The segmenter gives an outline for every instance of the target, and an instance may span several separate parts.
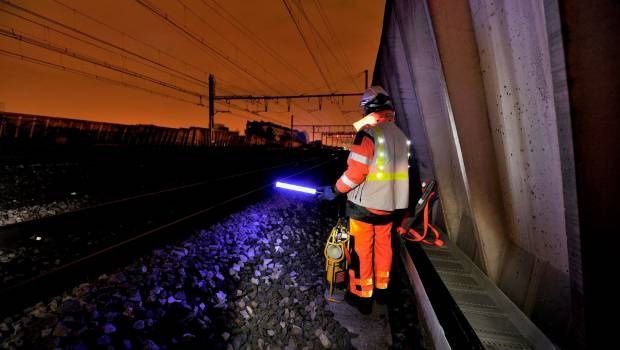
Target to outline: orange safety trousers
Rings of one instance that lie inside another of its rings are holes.
[[[363,222],[358,220],[350,219],[350,232],[352,240],[351,263],[349,267],[349,291],[353,294],[363,298],[368,298],[372,297],[374,288],[381,289],[386,289],[388,286],[392,261],[391,230],[392,223],[377,225]]]

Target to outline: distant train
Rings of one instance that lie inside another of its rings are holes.
[[[247,142],[251,144],[292,147],[300,147],[308,143],[308,137],[305,132],[293,129],[291,138],[291,129],[274,123],[261,121],[247,121],[245,132]]]
[[[290,128],[268,122],[258,121],[248,121],[246,125],[245,136],[236,131],[231,131],[225,126],[217,123],[211,132],[208,128],[195,127],[183,128],[174,128],[151,125],[131,125],[35,115],[5,112],[0,112],[0,144],[33,144],[114,145],[142,145],[149,146],[224,147],[254,145],[261,145],[281,147],[299,147],[308,144],[308,138],[306,133],[298,130],[293,130],[292,137]]]
[[[245,137],[223,126],[219,126],[210,132],[208,128],[195,127],[183,128],[174,128],[151,125],[131,125],[44,116],[4,112],[0,112],[0,144],[60,144],[83,145],[127,145],[199,147],[203,146],[220,147],[239,146],[247,144]]]

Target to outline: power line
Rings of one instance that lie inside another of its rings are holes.
[[[146,0],[137,0],[135,1],[175,28],[179,30],[194,41],[211,52],[216,56],[222,59],[249,76],[273,90],[277,92],[277,89],[273,88],[270,84],[266,83],[261,79],[244,67],[234,61],[229,57],[205,42],[204,38],[192,32],[183,26],[180,25],[169,16],[151,4]]]
[[[257,96],[248,95],[248,96],[233,95],[229,96],[216,96],[215,99],[218,100],[261,100],[284,99],[293,99],[312,98],[316,98],[329,97],[327,98],[339,97],[362,96],[362,93],[332,93],[330,94],[312,94],[290,95],[268,96],[267,95]]]
[[[114,51],[102,46],[65,32],[51,27],[44,24],[4,9],[0,9],[0,11],[21,19],[30,23],[34,24],[51,31],[58,33],[67,37],[87,44],[113,54],[118,55],[124,59],[129,59],[135,62],[157,70],[163,73],[171,75],[194,84],[205,86],[206,82],[183,73],[177,74],[171,73],[165,69],[159,68],[151,64],[142,62]],[[174,69],[161,64],[157,64],[157,65],[172,71],[176,71]],[[135,56],[140,57],[140,54]],[[106,42],[102,40],[99,42]]]
[[[32,39],[29,44],[34,45],[66,55],[76,59],[82,60],[91,63],[128,75],[170,88],[202,98],[205,95],[181,87],[147,75],[133,71],[124,68],[96,58],[95,57],[83,55],[65,48],[61,48],[46,44],[42,41]],[[170,70],[175,71],[175,69],[162,64],[146,57],[142,56],[108,41],[69,26],[25,8],[2,0],[6,4],[42,19],[77,33],[90,39],[104,44],[142,59]],[[112,51],[103,47],[40,23],[20,16],[23,19],[68,36],[72,38],[89,44],[112,53]],[[314,119],[321,120],[301,106],[299,107],[306,112],[308,116]],[[96,22],[97,20],[86,14],[79,12],[79,14]],[[233,62],[230,62],[236,67],[247,72],[247,68],[241,67]],[[260,82],[270,88],[273,89],[269,84],[260,79],[256,79]],[[25,41],[23,35],[20,38],[12,37],[18,40]],[[155,69],[156,68],[144,63],[138,62]],[[192,77],[198,81],[202,82],[199,78]],[[185,73],[176,70],[180,75]],[[54,0],[61,5],[67,6],[55,0]],[[121,58],[126,58],[122,54]],[[147,89],[145,91],[152,91]],[[127,34],[120,32],[124,35]]]
[[[346,52],[333,27],[330,21],[321,4],[320,0],[314,0],[315,7],[316,7],[321,18],[324,24],[327,29],[328,33],[336,44],[336,46],[340,51],[344,59],[343,63],[344,63],[347,69],[349,75],[352,79],[354,87],[356,84],[353,78],[352,69],[348,61],[349,61]]]
[[[57,21],[53,19],[28,9],[6,1],[1,0],[6,4],[21,11],[25,12],[33,16],[44,20],[83,36],[90,39],[114,48],[115,49],[139,58],[143,60],[164,68],[190,79],[203,85],[208,85],[205,81],[178,70],[158,62],[142,55],[126,49],[118,45],[85,32]]]
[[[132,88],[161,96],[167,98],[194,105],[203,108],[207,107],[203,104],[200,104],[189,100],[163,93],[126,82],[102,76],[81,70],[58,64],[45,60],[43,60],[30,56],[2,49],[0,49],[0,55],[2,55],[30,63],[39,65],[64,72],[68,72],[87,77],[97,80],[128,88]],[[245,113],[253,114],[255,116],[276,123],[283,123],[264,115],[257,114],[237,106],[218,102],[228,107],[231,107]],[[248,121],[252,120],[252,118],[243,117],[239,115],[231,114],[233,116]]]
[[[129,38],[141,44],[150,48],[155,51],[159,54],[163,54],[168,57],[181,63],[187,67],[189,67],[202,74],[207,75],[208,73],[201,68],[186,61],[178,57],[160,49],[153,44],[147,41],[139,39],[134,36],[130,34],[117,29],[104,22],[97,19],[85,13],[80,11],[73,7],[69,6],[58,0],[52,0],[59,5],[92,21],[111,30]]]
[[[135,89],[159,95],[164,97],[199,106],[200,107],[205,107],[204,105],[188,100],[153,90],[129,83],[107,77],[102,76],[81,70],[61,65],[48,61],[6,50],[0,48],[0,54],[9,57],[22,60],[31,63],[40,65],[65,72],[68,72],[88,77],[101,81],[107,82],[112,84]]]
[[[184,3],[183,0],[177,0],[182,6],[197,18],[203,23],[208,26],[211,30],[217,34],[236,49],[251,60],[255,64],[266,73],[269,73],[267,69],[259,62],[250,55],[246,53],[243,49],[239,47],[233,42],[217,31],[217,29],[212,26],[201,16]],[[288,84],[277,77],[277,75],[271,75],[275,78],[289,90],[293,90]]]
[[[253,112],[246,108],[245,110],[244,108],[234,105],[230,104],[226,104],[222,102],[215,102],[226,106],[235,109],[241,112],[251,114],[262,119],[278,124],[282,123],[282,121],[279,121],[270,117]],[[252,119],[247,118],[243,118],[242,116],[231,114],[231,115],[236,117],[245,119],[245,120],[249,121]]]
[[[255,43],[259,43],[262,48],[275,59],[280,63],[290,69],[297,74],[300,79],[307,83],[311,83],[316,88],[315,84],[287,62],[286,60],[275,51],[270,48],[268,44],[250,29],[242,23],[216,0],[211,1],[223,12],[228,16],[226,16],[220,13],[218,9],[208,4],[205,0],[201,0],[202,3],[211,10],[219,15],[230,24],[242,33],[249,37]],[[320,121],[320,119],[318,118],[305,108],[293,101],[293,105],[297,105],[311,118]]]
[[[324,50],[321,47],[321,43],[318,38],[318,35],[312,30],[314,29],[311,22],[307,16],[304,9],[298,1],[292,1],[296,8],[299,14],[298,18],[298,22],[303,32],[304,26],[304,19],[306,25],[309,29],[308,31],[304,31],[306,36],[309,43],[313,44],[313,47],[317,50],[313,51],[317,54],[319,60],[319,64],[321,64],[326,73],[326,76],[333,78],[336,76],[332,71],[334,67],[333,66],[326,57]],[[290,7],[293,9],[293,6]]]
[[[167,88],[193,96],[197,97],[201,100],[206,96],[198,92],[186,89],[170,83],[151,77],[147,75],[124,68],[110,63],[106,61],[100,60],[74,51],[69,49],[56,46],[50,43],[46,43],[33,38],[18,34],[14,31],[8,31],[4,29],[0,29],[0,34],[13,39],[27,43],[31,45],[46,49],[70,57],[87,62],[140,79],[163,86]]]
[[[164,67],[172,71],[185,75],[184,73],[154,61],[104,40],[59,22],[28,9],[7,2],[7,4],[30,14],[48,21],[94,40],[131,54],[135,56]],[[142,44],[152,48],[158,52],[162,52],[162,51],[151,44],[138,39],[126,33],[112,27],[83,12],[80,11],[57,0],[52,0],[55,2],[69,10],[82,16],[111,30],[126,36]],[[15,14],[12,14],[23,19],[60,33],[102,49],[106,50],[111,53],[111,51],[84,40],[37,22]],[[168,56],[186,65],[191,66],[190,64],[168,53],[164,53]],[[197,78],[189,76],[189,78],[197,81],[203,85],[207,85],[206,82]],[[238,87],[232,85],[230,86],[239,90]],[[194,13],[191,9],[187,8],[193,13]],[[186,6],[183,2],[182,6]],[[200,18],[205,23],[204,19]],[[225,91],[225,89],[220,90]]]
[[[322,77],[326,85],[330,91],[334,91],[333,90],[328,81],[316,57],[310,47],[297,21],[294,17],[292,10],[286,0],[281,0],[286,8],[288,13],[303,41],[314,62]]]
[[[240,21],[220,4],[215,0],[212,2],[219,8],[216,8],[210,5],[204,0],[200,0],[204,6],[208,7],[211,10],[216,13],[231,25],[270,55],[272,58],[295,74],[303,82],[312,84],[314,88],[318,88],[308,78],[274,50],[259,36]],[[226,16],[219,12],[221,10]]]
[[[331,55],[344,71],[346,75],[350,78],[354,86],[355,84],[354,80],[353,75],[346,65],[342,62],[334,52],[328,42],[326,41],[318,30],[311,21],[301,3],[296,3],[294,2],[304,18],[306,19],[310,28],[315,34],[319,41],[323,43]],[[321,50],[318,51],[321,52]]]
[[[157,8],[150,4],[145,0],[136,0],[139,4],[146,8],[167,22],[175,28],[179,30],[194,41],[198,43],[221,56],[222,58],[226,60],[238,69],[244,72],[253,78],[260,83],[264,85],[272,90],[277,91],[273,86],[249,72],[247,68],[240,65],[218,51],[206,43],[202,37],[196,34],[185,28],[177,23],[167,15]]]
[[[262,115],[263,114],[258,114],[250,110],[246,107],[247,108],[240,107],[231,102],[231,100],[219,99],[214,99],[215,103],[223,104],[227,106],[232,106],[237,109],[243,111],[254,114],[263,118],[269,119],[271,118],[270,117]],[[278,113],[292,113],[292,111],[285,111],[287,112],[282,111]],[[314,116],[306,111],[306,112],[310,117]],[[302,119],[310,120],[310,119],[304,116],[304,118]],[[260,101],[259,99],[255,99],[254,101]],[[279,106],[279,102],[275,104]],[[240,99],[235,99],[237,100],[232,100],[235,101]],[[301,117],[303,116],[297,116],[299,117],[297,118]],[[270,119],[274,121],[276,120]],[[270,111],[273,112],[275,111]]]

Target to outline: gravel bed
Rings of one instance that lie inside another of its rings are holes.
[[[0,209],[0,227],[3,226],[41,218],[79,209],[86,206],[90,203],[87,196],[58,201],[54,201],[47,203],[27,206],[10,209]],[[77,194],[72,195],[77,197]]]
[[[41,274],[84,256],[91,252],[127,237],[127,233],[119,229],[103,235],[101,231],[91,230],[78,234],[74,232],[54,235],[37,234],[0,246],[0,288],[4,287]]]
[[[187,150],[148,150],[124,149],[88,149],[81,153],[67,150],[63,151],[37,152],[33,155],[23,155],[15,154],[12,160],[0,159],[0,226],[21,222],[74,210],[91,205],[213,178],[226,174],[220,173],[213,173],[211,164],[237,157],[244,160],[227,167],[228,171],[235,173],[277,164],[287,159],[294,160],[293,156],[282,153],[259,153],[257,149],[238,150],[232,153],[221,150],[217,152],[187,152]],[[300,154],[306,158],[309,154]]]
[[[350,335],[325,308],[322,247],[328,230],[335,222],[333,217],[334,209],[320,206],[307,196],[277,194],[272,197],[232,215],[185,241],[159,249],[120,270],[74,288],[69,292],[33,306],[0,322],[0,347],[8,349],[18,348],[111,349],[175,349],[179,348],[250,349],[350,349]]]
[[[75,182],[80,180],[80,164],[75,162],[57,162],[53,163],[38,163],[8,164],[0,165],[0,192],[3,194],[0,198],[0,209],[5,210],[16,209],[36,205],[42,202],[49,202],[68,199],[82,196],[75,189]],[[60,188],[56,188],[58,184],[65,183],[66,178],[70,178],[74,184],[73,190],[69,184]]]
[[[67,177],[73,177],[80,172],[78,163],[70,162],[60,162],[56,163],[40,163],[9,165],[0,166],[0,226],[3,226],[53,215],[77,209],[86,206],[90,201],[88,194],[79,193],[66,187],[55,188],[56,184],[64,182]],[[80,179],[73,178],[74,182]]]

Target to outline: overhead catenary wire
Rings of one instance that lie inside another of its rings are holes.
[[[165,12],[149,2],[145,0],[135,0],[136,3],[149,11],[157,18],[163,20],[174,30],[175,30],[184,37],[190,39],[189,42],[206,54],[218,63],[222,69],[226,70],[235,75],[240,69],[237,64],[228,57],[215,48],[210,45],[199,35],[190,31],[189,29],[180,24]]]
[[[352,80],[353,86],[356,86],[355,77],[352,69],[347,55],[341,42],[330,21],[321,4],[320,0],[314,0],[315,6],[326,28],[328,33],[332,39],[336,46],[340,51],[343,58],[343,62],[345,69]]]
[[[211,0],[215,5],[215,7],[206,2],[206,0],[200,0],[202,4],[217,14],[241,33],[250,39],[250,41],[257,45],[281,65],[296,75],[299,80],[307,84],[309,83],[313,85],[313,88],[319,88],[314,83],[294,66],[291,64],[276,51],[272,48],[258,35],[242,22],[240,21],[216,0]]]
[[[222,62],[226,62],[238,70],[244,73],[256,81],[261,83],[274,91],[278,91],[271,84],[267,83],[263,80],[231,58],[207,43],[203,37],[191,31],[178,23],[169,16],[146,0],[134,0],[139,4],[163,20],[170,25],[183,33],[187,37],[214,56],[220,59]]]
[[[208,4],[205,0],[200,0],[203,4],[216,13],[229,23],[235,27],[243,34],[249,37],[250,40],[258,42],[260,47],[264,50],[281,64],[297,74],[302,81],[308,83],[309,79],[302,74],[274,50],[269,47],[263,40],[246,26],[238,20],[228,11],[216,1],[212,1],[220,8],[216,8]],[[169,53],[158,48],[153,44],[137,38],[126,32],[119,30],[100,20],[62,2],[58,0],[51,0],[70,11],[98,24],[108,29],[125,36],[133,40],[173,59],[206,75],[207,71],[202,71],[200,68]],[[223,11],[229,18],[221,14]],[[237,86],[229,85],[233,88],[238,88]],[[203,79],[201,82],[206,83]],[[194,13],[195,11],[190,11]]]
[[[312,58],[327,87],[329,91],[333,91],[333,90],[326,76],[309,44],[298,22],[295,18],[291,8],[286,0],[282,0],[283,3],[301,38],[305,46]]]
[[[291,91],[295,89],[293,89],[285,82],[279,78],[278,78],[277,74],[273,74],[273,72],[269,72],[262,64],[250,55],[243,49],[236,44],[221,33],[199,14],[190,7],[182,0],[175,0],[179,3],[191,14],[195,17],[202,23],[211,29],[215,33],[222,38],[239,52],[248,58],[265,73],[270,75],[273,78],[279,82],[286,88]]]
[[[346,56],[343,49],[340,50],[343,54],[344,61],[339,58],[338,54],[335,53],[331,46],[316,27],[306,12],[301,2],[294,2],[294,3],[307,23],[312,33],[315,34],[317,45],[323,44],[326,48],[328,52],[343,70],[345,74],[350,80],[353,86],[356,87],[355,78],[349,64],[347,63]],[[320,16],[324,24],[332,38],[334,43],[341,46],[337,37],[329,20],[324,12],[319,0],[314,0],[315,5]],[[338,109],[340,110],[341,118],[346,122],[345,114],[342,110],[339,104]],[[321,56],[326,63],[328,61],[321,55]],[[323,50],[318,50],[320,54]],[[329,69],[329,64],[326,65]]]
[[[12,3],[5,0],[0,0],[1,2],[21,11],[43,20],[85,37],[89,39],[111,47],[122,52],[129,54],[150,63],[161,67],[167,69],[188,79],[190,79],[200,84],[207,85],[207,82],[181,71],[163,64],[145,56],[129,50],[107,40],[102,39],[98,37],[58,21],[26,8]]]
[[[216,104],[220,104],[220,106],[224,106],[235,109],[240,112],[245,113],[251,114],[261,119],[263,119],[274,123],[284,127],[287,128],[286,123],[286,122],[281,121],[273,118],[273,117],[263,115],[256,112],[250,111],[249,109],[237,106],[238,105],[229,104],[223,103],[225,102],[216,101]],[[250,119],[234,114],[230,114],[235,117],[244,119],[245,120],[250,121]],[[281,125],[284,124],[286,125]]]
[[[182,6],[183,5],[185,9],[189,11],[193,14],[197,16],[203,23],[207,22],[201,17],[197,14],[183,2],[179,0]],[[261,79],[257,79],[257,77],[254,78],[264,85],[272,89],[273,90],[275,90],[275,88],[263,80]],[[241,65],[237,64],[236,67],[246,72],[250,72],[249,71],[246,67],[242,67]],[[318,122],[318,118],[307,111],[305,112],[312,118],[316,119]],[[173,21],[171,22],[178,27],[182,27],[177,23]],[[140,3],[144,6],[144,3],[148,4],[148,2],[144,2],[138,1]],[[172,20],[167,16],[166,16],[169,22]],[[201,43],[204,44],[204,40],[201,40]],[[266,71],[265,67],[262,69]],[[161,16],[161,13],[157,13],[160,14]],[[242,49],[237,48],[240,50]],[[231,63],[235,64],[234,62]],[[300,108],[304,109],[303,107]],[[150,9],[153,10],[155,9]]]
[[[315,35],[317,46],[321,43],[326,47],[329,53],[343,69],[345,74],[350,78],[354,86],[355,82],[352,74],[347,68],[340,60],[334,52],[328,42],[324,39],[320,33],[316,28],[308,16],[301,3],[299,2],[294,2],[301,14],[308,24],[311,30]],[[326,63],[327,68],[329,68],[330,64],[327,64],[327,59],[321,54],[322,50],[318,50],[319,54],[323,59]],[[340,106],[337,107],[341,111],[340,116],[343,121],[346,121],[345,115],[342,112]]]
[[[199,42],[203,45],[205,45],[204,41],[201,37],[196,35],[192,35],[192,32],[187,28],[185,28],[174,21],[168,16],[165,16],[162,18],[174,26],[181,29],[185,34],[189,35],[192,39],[196,40],[200,39]],[[258,78],[253,75],[250,75],[253,77],[259,82],[271,89],[276,90],[275,88],[263,80]],[[199,16],[192,10],[179,0],[179,2],[183,5],[185,10],[188,10],[198,17],[203,22],[207,22],[203,18]],[[246,67],[242,67],[240,63],[235,64],[236,63],[232,62],[238,68],[247,73],[249,71]],[[146,2],[142,0],[135,0],[139,3],[145,6],[142,2]],[[318,119],[311,114],[312,113],[306,112],[313,118]],[[161,17],[162,13],[157,13]],[[155,11],[152,8],[151,11]],[[145,3],[148,5],[148,2]]]
[[[58,0],[52,0],[52,1],[74,13],[84,17],[110,30],[125,36],[145,46],[150,48],[158,53],[168,57],[184,65],[193,69],[197,72],[201,73],[206,77],[209,73],[201,68],[174,55],[168,52],[157,47],[156,45],[145,40],[140,39],[134,36],[129,33],[119,30],[111,26],[107,23],[85,13]]]
[[[162,80],[107,62],[72,50],[41,41],[29,36],[18,34],[14,31],[9,31],[4,29],[0,29],[0,35],[20,41],[35,46],[70,57],[90,63],[137,78],[183,93],[199,98],[201,100],[206,97],[206,96],[196,91],[190,90]]]
[[[312,23],[308,17],[302,5],[297,1],[291,1],[294,6],[291,5],[291,9],[296,8],[299,14],[298,19],[299,26],[304,33],[308,42],[313,45],[316,50],[314,51],[319,59],[319,64],[323,63],[323,68],[328,78],[333,78],[332,83],[337,80],[333,70],[335,67],[329,61],[326,57],[326,54],[321,46],[321,42],[319,36],[316,32],[314,27]],[[304,32],[304,23],[310,30]]]
[[[130,71],[123,67],[103,61],[93,61],[95,58],[85,56],[75,52],[67,48],[54,47],[51,43],[46,43],[42,40],[37,40],[31,37],[23,37],[16,33],[14,29],[10,31],[5,31],[0,34],[27,42],[32,45],[35,45],[76,59],[85,60],[89,62],[103,67],[108,69],[112,69],[131,76],[147,80],[150,82],[159,84],[171,88],[178,88],[180,87],[170,85],[160,80],[156,81],[150,77],[140,73]],[[101,46],[84,40],[67,33],[51,28],[45,25],[3,9],[0,9],[1,11],[13,14],[24,20],[37,24],[73,38],[107,51],[115,53]],[[194,91],[193,95],[199,97],[201,101],[205,98],[205,95]],[[144,91],[155,92],[150,89],[143,89]],[[107,43],[105,40],[99,40],[100,42]],[[159,94],[168,97],[171,95]],[[91,35],[87,35],[93,38],[96,38]],[[128,86],[132,84],[124,84]],[[182,91],[187,93],[190,91]]]
[[[333,51],[331,46],[316,27],[306,12],[301,2],[297,2],[293,1],[293,2],[307,23],[312,33],[314,32],[317,45],[323,44],[329,53],[340,67],[342,68],[345,74],[351,81],[354,86],[356,85],[354,79],[353,75],[348,65],[342,61],[334,51]],[[319,49],[318,52],[323,59],[326,63],[326,67],[329,71],[330,66],[327,61],[322,54],[322,50]]]
[[[71,31],[74,32],[72,29],[77,30],[81,32],[80,35],[82,35],[91,40],[99,39],[102,44],[109,45],[107,44],[112,44],[118,46],[116,47],[110,46],[113,48],[118,50],[119,48],[128,51],[132,51],[112,42],[110,42],[99,37],[99,38],[93,35],[79,30],[80,29],[74,28],[70,28]],[[320,119],[315,115],[306,110],[303,114],[297,115],[297,117],[300,117],[305,115],[310,118],[315,119],[320,121]],[[89,19],[90,20],[97,21],[95,18],[88,15],[80,11],[79,15],[83,16]],[[259,83],[265,85],[273,90],[275,90],[271,85],[263,80],[259,79]],[[100,63],[104,63],[104,67],[106,68],[110,68],[110,63],[108,62],[98,62]],[[10,5],[15,5],[11,3],[5,0],[0,0],[2,3]],[[64,25],[64,24],[57,21],[55,21],[57,23],[49,22],[55,25]],[[161,62],[159,62],[154,59],[150,59],[150,60],[155,63],[152,64],[161,64]],[[244,68],[247,72],[247,67],[242,67],[242,66],[238,64],[239,68],[237,69],[244,70]],[[168,83],[160,79],[156,79],[160,81],[159,82],[154,82],[160,84],[161,82],[166,83]],[[67,6],[56,0],[52,0],[61,5]],[[157,51],[161,53],[161,50],[158,49],[153,46],[152,48]],[[195,94],[200,97],[204,97],[204,94],[197,93],[199,94]],[[53,27],[47,26],[46,26],[46,27],[56,31],[59,31],[56,29],[51,28]],[[155,68],[147,64],[143,63],[142,64],[151,68]],[[115,31],[123,34],[124,35],[128,35],[123,32],[116,30]],[[178,86],[176,86],[176,84],[170,84],[172,85],[183,89],[185,88]],[[114,68],[124,68],[117,65],[113,65],[117,67]],[[137,78],[139,78],[131,73],[128,75],[131,75]],[[200,81],[204,82],[201,78],[196,78]],[[31,10],[29,14],[34,16],[34,15]],[[97,46],[98,48],[103,49],[105,49],[101,46]],[[305,110],[305,108],[301,106],[299,107],[303,110]],[[82,38],[83,42],[87,42],[89,41],[83,39]],[[102,22],[98,22],[102,25],[106,24]],[[94,57],[88,57],[91,59],[97,59]],[[122,55],[121,56],[124,60],[126,57]],[[139,40],[136,38],[131,37],[134,38],[131,40]],[[173,67],[162,67],[166,69]],[[107,26],[106,27],[110,28],[113,30],[115,30],[111,27]],[[79,40],[74,36],[73,38],[77,40]],[[127,52],[125,53],[132,54],[131,52]],[[186,90],[191,91],[191,89],[184,89]],[[184,73],[184,72],[176,70],[179,72]],[[40,43],[44,41],[39,40]],[[81,58],[73,57],[74,58],[80,59]],[[266,117],[261,115],[262,118]],[[185,65],[188,62],[184,62]],[[127,72],[123,73],[127,75]],[[143,76],[147,77],[147,74]],[[139,77],[142,79],[145,77]],[[153,83],[153,80],[149,82]],[[65,26],[70,27],[70,26],[65,25]],[[132,56],[137,57],[137,56],[132,55]],[[234,64],[236,62],[233,62],[233,66]],[[91,45],[94,43],[90,43]],[[52,18],[51,20],[54,21]],[[101,42],[102,39],[103,42]],[[295,104],[295,102],[292,103]],[[85,57],[80,57],[83,58]]]
[[[95,74],[63,65],[8,50],[0,49],[0,55],[34,64],[36,64],[63,72],[67,72],[120,86],[143,91],[181,102],[197,106],[197,107],[206,108],[205,104],[200,104],[196,102],[143,87],[123,81]],[[248,113],[260,118],[279,124],[284,122],[263,115],[257,114],[237,106],[231,106],[222,102],[216,102],[222,105],[236,109],[241,112]],[[232,115],[238,118],[248,121],[250,121],[254,118],[249,118],[239,115]]]
[[[259,117],[267,119],[279,123],[283,123],[280,121],[278,121],[262,114],[258,114],[254,112],[249,110],[249,108],[245,108],[237,106],[232,102],[235,100],[225,100],[219,99],[221,100],[215,100],[215,103],[219,103],[220,105],[231,106],[236,109],[244,112],[251,113]],[[306,115],[297,115],[296,118],[301,119],[310,120],[308,117],[315,119],[317,119],[310,113],[306,111]],[[279,112],[280,113],[285,113],[289,114],[294,112],[284,111]],[[251,101],[264,101],[260,99],[250,100]],[[280,105],[277,101],[275,105]]]
[[[95,74],[85,71],[73,68],[37,58],[8,50],[0,49],[0,54],[12,58],[22,60],[31,63],[36,64],[64,72],[68,72],[80,75],[116,85],[118,85],[129,88],[140,90],[167,98],[194,105],[201,107],[206,107],[199,103],[153,90],[123,81]]]
[[[134,62],[141,64],[158,71],[178,78],[190,83],[199,85],[204,87],[208,86],[208,83],[199,79],[187,75],[181,72],[179,74],[171,73],[167,70],[174,71],[174,69],[164,65],[158,64],[145,63],[133,58],[129,57],[98,44],[89,41],[55,28],[53,28],[47,25],[25,17],[13,12],[0,8],[0,12],[3,12],[46,29],[60,34],[66,37],[73,39],[102,50],[119,56],[124,59],[128,59]],[[101,42],[106,42],[102,40]]]

